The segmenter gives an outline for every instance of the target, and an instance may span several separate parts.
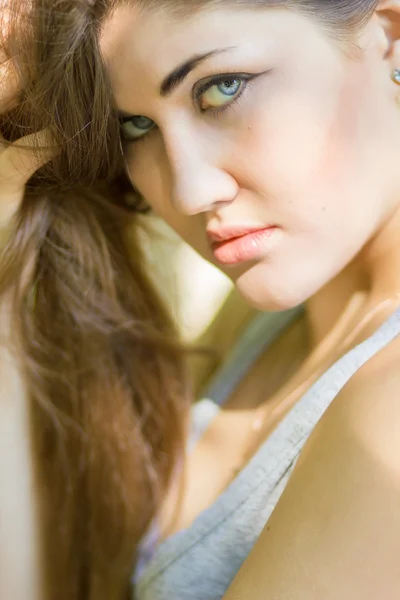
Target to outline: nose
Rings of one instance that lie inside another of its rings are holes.
[[[205,145],[201,147],[197,140],[183,139],[181,135],[179,140],[175,139],[173,144],[169,144],[167,151],[171,172],[171,198],[174,208],[182,214],[189,216],[211,211],[223,205],[231,203],[236,197],[238,193],[238,184],[232,175],[219,166],[212,149],[208,149]]]

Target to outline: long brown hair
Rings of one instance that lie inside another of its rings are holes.
[[[18,74],[21,92],[13,108],[0,118],[0,132],[10,142],[28,133],[48,128],[60,153],[30,180],[12,235],[0,256],[0,298],[11,307],[10,320],[13,348],[25,385],[30,405],[43,530],[46,598],[53,600],[119,600],[127,596],[138,543],[160,503],[183,448],[185,416],[189,398],[184,352],[178,343],[172,320],[143,271],[143,259],[138,242],[133,241],[132,230],[140,204],[131,188],[129,206],[125,204],[128,185],[123,173],[118,125],[96,41],[97,28],[107,4],[101,1],[31,0],[25,3],[6,1],[9,12],[5,48]]]

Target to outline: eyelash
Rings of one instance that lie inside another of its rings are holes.
[[[202,113],[210,113],[216,116],[234,105],[242,96],[247,89],[249,84],[257,75],[252,75],[233,73],[227,73],[213,77],[203,84],[196,84],[194,87],[193,96],[196,104]],[[241,83],[241,88],[237,95],[233,98],[231,102],[228,102],[220,107],[214,108],[201,109],[199,106],[199,101],[206,92],[213,87],[223,83],[227,79],[238,79]]]
[[[212,77],[204,83],[199,82],[194,86],[192,94],[194,102],[202,114],[207,113],[214,118],[218,118],[223,113],[229,109],[233,109],[236,104],[242,99],[243,95],[248,89],[250,83],[260,75],[258,74],[252,74],[226,73]],[[228,78],[235,78],[241,81],[241,88],[238,94],[230,101],[220,107],[203,109],[199,105],[199,101],[202,95],[206,93],[211,88],[224,82]],[[122,141],[124,145],[138,144],[147,140],[151,134],[153,130],[156,131],[158,127],[155,127],[146,134],[136,139]]]

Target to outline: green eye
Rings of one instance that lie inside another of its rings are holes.
[[[216,83],[212,83],[200,96],[200,105],[202,110],[205,110],[209,108],[217,108],[229,103],[239,95],[242,89],[244,83],[243,80],[237,77],[231,77],[227,76]]]
[[[138,139],[142,137],[148,133],[155,126],[155,122],[148,118],[144,116],[134,116],[121,119],[121,130],[122,136],[125,140],[129,141]]]

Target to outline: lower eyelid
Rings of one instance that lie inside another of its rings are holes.
[[[240,90],[237,94],[231,101],[224,104],[219,107],[211,107],[203,109],[199,108],[204,115],[208,113],[212,116],[218,116],[219,113],[222,113],[229,108],[233,108],[236,103],[240,102],[249,90],[253,79],[246,79],[248,80],[243,80],[243,84]]]
[[[136,138],[132,137],[133,138],[125,137],[124,139],[124,135],[121,129],[121,138],[123,143],[128,144],[137,144],[138,142],[145,141],[150,135],[153,131],[158,130],[158,129],[157,125],[154,125],[148,132]]]
[[[214,109],[218,110],[218,108],[223,108],[223,107],[233,103],[234,102],[244,93],[246,89],[248,84],[248,80],[241,80],[241,83],[239,88],[236,93],[237,94],[232,95],[230,100],[228,96],[227,97],[227,101],[219,107],[210,107],[210,109],[216,108]]]

